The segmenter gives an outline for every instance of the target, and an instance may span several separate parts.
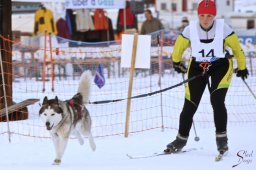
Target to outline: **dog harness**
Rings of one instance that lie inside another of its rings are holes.
[[[81,119],[82,115],[82,111],[84,110],[84,106],[79,104],[80,103],[75,102],[75,100],[74,99],[70,99],[68,102],[68,104],[72,107],[75,114],[73,115],[75,116],[74,120],[76,123],[76,121]]]

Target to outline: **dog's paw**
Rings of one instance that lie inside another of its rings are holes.
[[[84,144],[84,140],[82,138],[78,138],[79,144],[82,145]]]
[[[55,159],[53,163],[53,165],[60,165],[61,161],[62,160],[56,159]]]
[[[90,142],[90,146],[93,152],[94,151],[96,150],[96,146],[94,142]]]

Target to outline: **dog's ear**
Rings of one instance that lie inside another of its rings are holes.
[[[55,100],[58,104],[58,98],[59,97],[55,96]]]
[[[42,106],[43,105],[44,105],[48,103],[48,100],[47,96],[45,96],[43,102]]]

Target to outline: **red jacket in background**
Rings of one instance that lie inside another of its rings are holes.
[[[107,30],[109,29],[108,24],[108,18],[106,17],[103,9],[96,9],[96,10],[94,14],[94,26],[95,30]]]
[[[136,29],[135,23],[136,25],[135,19],[135,15],[131,12],[131,8],[129,7],[128,6],[125,10],[126,14],[126,26],[129,27],[135,27]],[[118,15],[118,25],[122,27],[124,27],[124,10],[122,9],[120,9]]]
[[[68,26],[66,22],[63,18],[62,18],[58,19],[58,20],[56,24],[58,32],[58,36],[62,37],[63,38],[70,39],[71,37],[71,33],[69,31]]]

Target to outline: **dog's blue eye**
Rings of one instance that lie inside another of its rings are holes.
[[[44,113],[45,116],[48,114]]]
[[[56,114],[51,114],[51,116],[54,116]]]

